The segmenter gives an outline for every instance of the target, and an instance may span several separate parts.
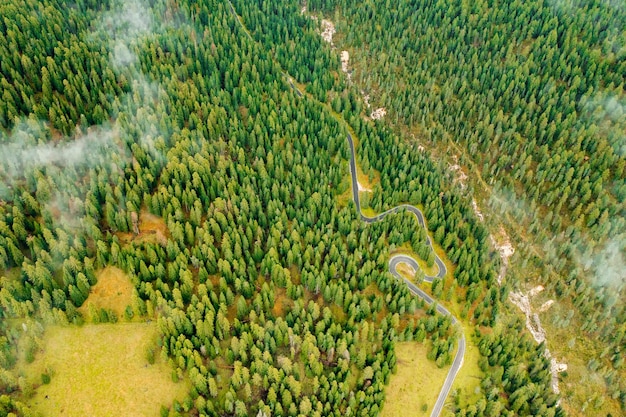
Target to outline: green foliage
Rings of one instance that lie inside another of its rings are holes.
[[[80,320],[76,308],[83,304],[96,280],[95,270],[113,264],[127,272],[136,289],[132,306],[124,312],[127,320],[141,316],[158,321],[162,354],[171,363],[173,381],[188,375],[193,387],[188,401],[161,408],[161,415],[177,414],[304,415],[377,415],[384,401],[384,385],[397,365],[393,346],[398,337],[432,342],[429,355],[440,367],[450,363],[456,336],[450,319],[414,300],[405,286],[388,274],[389,245],[409,244],[431,264],[434,259],[414,216],[399,214],[372,225],[363,224],[351,203],[340,205],[338,198],[348,173],[346,137],[349,131],[359,137],[358,155],[365,172],[377,171],[381,178],[368,203],[377,212],[404,202],[423,206],[429,230],[457,266],[454,276],[432,283],[438,296],[460,288],[456,295],[471,308],[478,324],[492,325],[502,298],[490,290],[496,280],[484,229],[459,191],[447,187],[443,169],[382,124],[363,121],[359,97],[334,72],[340,67],[336,53],[319,39],[315,22],[299,13],[300,3],[156,1],[138,6],[151,23],[130,40],[96,30],[94,23],[112,16],[124,20],[120,4],[102,5],[84,1],[69,10],[50,0],[38,3],[16,0],[0,7],[8,22],[1,23],[0,68],[6,98],[0,108],[0,144],[17,143],[29,152],[47,151],[53,142],[62,152],[79,145],[90,146],[78,162],[19,160],[20,164],[0,168],[0,178],[12,186],[0,207],[0,268],[19,270],[19,278],[9,281],[0,294],[1,317],[30,318],[48,323]],[[163,219],[164,231],[134,233],[133,217],[144,208]],[[93,322],[117,322],[114,312],[93,307]],[[2,367],[11,368],[16,341],[12,336],[3,355]],[[41,14],[45,36],[32,36],[34,14]],[[300,97],[286,81],[291,74],[308,92]],[[534,382],[538,397],[546,397],[547,385],[543,377]],[[133,59],[116,61],[123,46]],[[145,356],[151,364],[157,351],[150,349]],[[332,96],[338,115],[326,104]]]
[[[549,386],[551,381],[550,362],[542,353],[542,345],[537,346],[530,338],[520,338],[519,333],[523,328],[523,323],[516,319],[505,332],[499,331],[483,337],[479,343],[479,347],[482,358],[479,364],[485,375],[481,383],[481,391],[486,396],[475,407],[492,410],[509,410],[518,415],[560,415],[561,411],[555,404],[558,396],[549,390],[540,390],[541,386]],[[458,415],[475,415],[468,412],[463,412]]]
[[[51,380],[51,375],[50,377],[49,373],[42,373],[41,376],[41,380],[42,384],[49,384]]]

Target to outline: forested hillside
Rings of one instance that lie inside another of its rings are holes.
[[[465,336],[480,350],[481,388],[470,394],[454,391],[444,413],[461,416],[500,415],[564,415],[550,386],[549,362],[515,317],[499,318],[510,286],[496,284],[498,260],[489,247],[489,232],[472,211],[471,201],[448,183],[444,169],[388,125],[366,119],[358,89],[341,73],[339,54],[319,37],[319,22],[303,13],[297,2],[153,0],[107,1],[10,0],[0,4],[0,285],[0,414],[36,415],[31,406],[38,390],[61,376],[47,370],[36,383],[28,379],[23,368],[43,355],[47,329],[58,326],[70,329],[106,322],[156,323],[158,338],[147,357],[151,364],[157,355],[170,367],[173,381],[188,380],[191,386],[184,400],[161,408],[161,415],[377,416],[385,403],[385,386],[399,365],[395,353],[396,341],[413,340],[428,346],[428,358],[441,367],[450,365],[463,328],[473,331]],[[425,287],[441,303],[458,308],[463,327],[414,296],[389,271],[389,254],[404,246],[432,265],[429,238],[453,266],[445,278]],[[363,172],[380,180],[363,204],[376,213],[406,202],[423,209],[428,230],[421,228],[413,215],[398,213],[370,225],[362,221],[352,201],[344,197],[350,188],[348,133],[358,138],[357,158]],[[132,284],[131,304],[120,314],[106,308],[83,307],[107,267],[120,269]],[[590,183],[592,199],[579,203],[607,213],[609,223],[588,224],[596,239],[618,235],[621,187],[610,189]],[[623,181],[623,159],[611,152],[612,138],[605,147],[606,161],[594,161],[593,172],[603,169],[594,181]],[[163,230],[148,234],[140,228],[146,217],[163,223]],[[401,101],[392,78],[376,81],[388,83],[388,96]],[[407,106],[404,113],[426,118],[427,113]],[[336,5],[312,3],[330,13]],[[389,38],[368,39],[372,46]],[[594,150],[583,140],[580,149]],[[584,233],[574,224],[571,234]]]
[[[477,198],[496,229],[503,222],[512,235],[517,251],[508,279],[513,288],[525,282],[544,285],[558,302],[548,324],[569,343],[573,355],[586,362],[588,380],[601,379],[606,383],[605,400],[621,402],[622,412],[626,402],[624,364],[626,309],[624,302],[626,167],[626,7],[615,1],[440,2],[333,1],[315,0],[308,2],[310,15],[322,14],[336,23],[336,47],[350,51],[350,66],[355,84],[379,106],[385,106],[396,129],[426,144],[445,159],[446,152],[454,152],[471,179],[467,195]],[[571,399],[583,410],[593,401],[602,403],[602,398]],[[581,346],[573,347],[578,336],[585,338]]]

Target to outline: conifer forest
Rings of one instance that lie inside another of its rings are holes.
[[[603,416],[626,416],[626,4],[616,0],[441,1],[387,0],[5,0],[0,3],[0,416],[409,416]]]

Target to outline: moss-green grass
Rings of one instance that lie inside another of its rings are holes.
[[[465,405],[475,404],[481,398],[480,394],[480,384],[483,374],[479,367],[478,363],[481,356],[478,348],[471,339],[471,334],[473,334],[473,328],[462,321],[461,325],[466,338],[466,348],[463,365],[461,367],[452,387],[451,396],[456,390],[460,395],[461,403]]]
[[[425,344],[414,342],[398,342],[395,348],[397,359],[397,373],[391,377],[389,385],[385,391],[386,395],[385,402],[381,413],[381,417],[429,416],[445,380],[449,367],[439,369],[434,362],[427,359],[428,348]],[[425,404],[426,411],[422,409]]]
[[[370,217],[375,217],[378,213],[373,209],[369,207],[361,207],[361,210],[364,215]]]
[[[172,371],[168,364],[159,362],[158,349],[155,364],[148,364],[147,349],[156,347],[157,327],[154,323],[128,323],[75,326],[54,326],[47,329],[44,336],[44,346],[30,365],[21,364],[21,372],[36,389],[32,397],[26,401],[34,411],[44,416],[88,416],[92,417],[107,416],[158,416],[162,405],[169,407],[175,399],[183,400],[190,388],[187,382],[173,383]],[[47,372],[52,376],[49,384],[42,385],[42,374]]]

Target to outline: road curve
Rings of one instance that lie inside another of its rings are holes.
[[[373,217],[365,216],[361,210],[358,188],[355,153],[353,139],[349,133],[347,137],[351,153],[350,166],[353,196],[360,218],[367,223],[373,223],[381,220],[388,215],[404,210],[411,212],[415,215],[421,227],[426,228],[424,217],[421,211],[415,206],[403,204],[388,210]],[[461,333],[457,352],[435,405],[431,413],[431,417],[436,417],[440,415],[447,397],[454,381],[462,365],[466,348],[465,333]],[[434,299],[410,281],[401,276],[397,271],[397,264],[406,263],[416,269],[420,267],[415,259],[406,255],[395,255],[390,258],[389,265],[389,271],[395,277],[404,281],[413,294],[423,299],[426,303],[431,304],[437,302]],[[438,273],[434,276],[425,276],[425,281],[430,282],[435,278],[443,278],[447,272],[445,265],[435,252],[435,262],[438,267]],[[250,39],[253,39],[251,35],[241,20],[230,0],[228,0],[231,11]],[[453,325],[459,322],[445,307],[437,304],[436,308],[439,313],[449,316]],[[282,72],[291,87],[299,97],[303,97],[303,93],[295,86],[291,79],[286,73]],[[427,243],[433,250],[431,239],[427,235]]]
[[[360,204],[354,143],[352,136],[348,133],[347,137],[350,149],[350,167],[353,199],[361,219],[367,223],[373,223],[381,220],[388,215],[404,210],[413,213],[416,217],[420,226],[426,228],[424,217],[421,211],[415,206],[404,204],[395,207],[372,217],[367,216],[362,212]],[[463,363],[466,346],[465,336],[463,332],[459,341],[459,346],[451,367],[431,413],[431,417],[438,417],[441,413],[447,397],[454,381]],[[437,303],[434,299],[412,282],[398,273],[397,268],[398,263],[405,263],[416,269],[420,268],[418,262],[410,256],[398,254],[391,257],[389,261],[389,270],[392,275],[405,282],[410,291],[415,295],[421,298],[428,304]],[[435,262],[438,267],[437,275],[424,277],[425,281],[432,282],[434,278],[442,278],[447,274],[446,266],[435,252]],[[453,325],[459,322],[443,305],[436,304],[436,308],[439,313],[450,317]],[[427,243],[433,251],[431,238],[427,236]]]

